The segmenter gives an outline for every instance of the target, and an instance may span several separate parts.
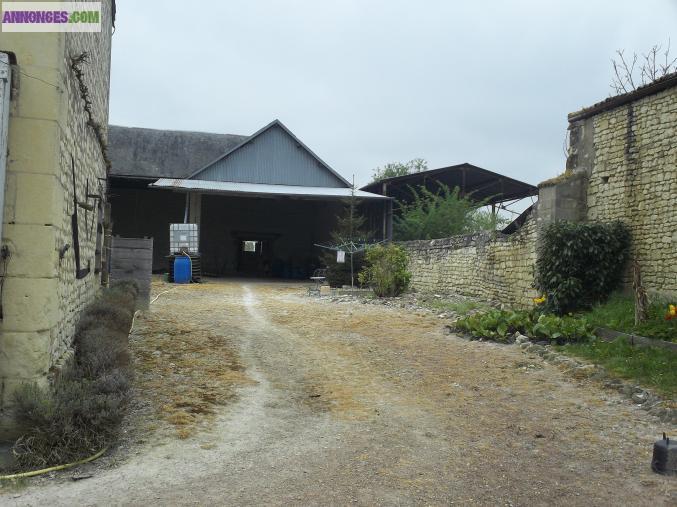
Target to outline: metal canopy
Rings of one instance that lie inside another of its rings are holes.
[[[458,187],[462,195],[466,196],[475,201],[487,204],[496,204],[532,196],[538,195],[538,187],[467,163],[386,179],[366,185],[360,190],[386,195],[402,202],[409,203],[413,198],[410,187],[416,188],[424,186],[433,193],[439,189],[439,182],[451,188]]]
[[[148,186],[151,188],[168,189],[178,191],[208,193],[227,195],[254,196],[274,198],[283,197],[302,199],[341,199],[350,198],[352,194],[352,188],[328,187],[317,187],[265,184],[215,181],[186,179],[172,179],[162,178]],[[360,190],[354,190],[354,196],[360,200],[389,200],[389,197],[367,192]]]

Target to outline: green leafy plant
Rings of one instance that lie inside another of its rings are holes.
[[[525,334],[527,330],[532,327],[531,316],[528,312],[510,311],[493,309],[488,311],[474,314],[460,319],[455,323],[456,329],[469,333],[472,337],[489,339],[495,341],[506,343],[510,341],[510,336],[517,332]]]
[[[396,296],[402,293],[408,286],[411,276],[407,268],[408,256],[403,247],[391,243],[386,245],[377,245],[369,247],[365,254],[365,266],[359,274],[360,283],[371,287],[376,295],[380,297],[389,296]]]
[[[559,221],[546,226],[538,253],[535,282],[536,288],[547,296],[544,307],[548,311],[561,314],[588,307],[597,302],[604,301],[620,282],[628,256],[630,241],[630,235],[626,226],[620,222],[605,224],[575,223]]]
[[[410,187],[413,199],[410,203],[398,202],[399,212],[394,218],[393,233],[395,239],[404,241],[409,240],[435,239],[476,232],[482,230],[496,230],[498,226],[507,223],[506,219],[490,212],[482,209],[483,203],[476,202],[467,197],[461,197],[459,187],[452,188],[440,183],[438,190],[434,192],[422,186],[417,189]]]
[[[533,338],[540,338],[559,343],[565,343],[584,341],[595,338],[592,327],[586,320],[568,316],[561,317],[553,314],[541,314],[536,319],[528,333]]]
[[[536,339],[543,339],[558,343],[582,341],[594,338],[593,329],[585,320],[568,316],[562,317],[550,314],[540,314],[536,312],[503,310],[492,309],[486,312],[479,313],[459,319],[455,324],[455,328],[467,333],[476,338],[482,338],[505,343],[512,341],[512,335],[517,332]]]

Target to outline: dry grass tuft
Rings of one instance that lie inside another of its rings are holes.
[[[137,321],[138,325],[132,344],[132,350],[136,358],[139,388],[154,404],[159,417],[174,427],[177,437],[183,439],[190,437],[199,429],[207,427],[218,412],[218,408],[235,399],[237,387],[252,382],[246,375],[237,355],[232,340],[207,328],[209,322],[205,321],[205,328],[199,328],[193,323],[187,325],[174,315],[181,314],[173,309],[172,299],[168,297],[165,301],[159,299],[159,304]],[[157,290],[163,290],[162,286],[157,286]]]

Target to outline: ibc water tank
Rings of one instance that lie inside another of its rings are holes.
[[[191,281],[192,275],[191,259],[187,256],[177,256],[174,261],[174,283],[188,283]]]

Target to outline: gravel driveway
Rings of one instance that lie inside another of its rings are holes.
[[[244,280],[210,281],[206,284],[177,287],[159,297],[150,311],[137,318],[133,338],[139,369],[137,395],[147,410],[130,419],[134,443],[117,450],[85,480],[70,481],[73,471],[0,497],[0,503],[14,505],[420,505],[677,505],[677,480],[652,474],[649,467],[653,442],[666,428],[645,412],[591,382],[572,382],[554,367],[513,347],[469,341],[444,333],[441,321],[432,315],[370,305],[333,303],[305,296],[302,285]],[[156,282],[155,292],[172,288]]]

